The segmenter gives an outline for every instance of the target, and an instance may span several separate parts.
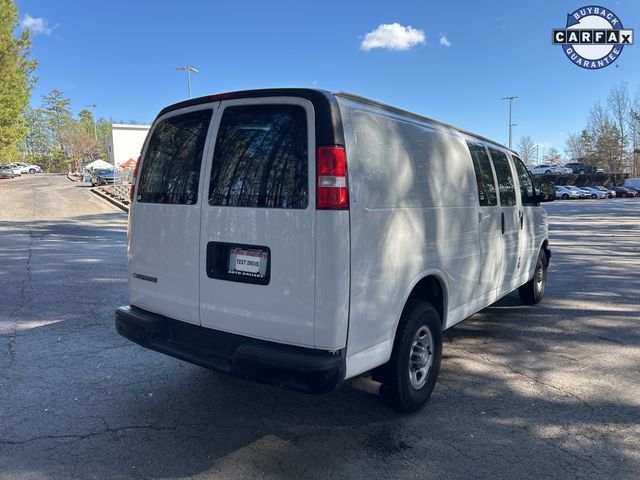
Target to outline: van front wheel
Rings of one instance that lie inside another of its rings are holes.
[[[397,410],[404,412],[412,412],[418,410],[429,398],[434,388],[438,375],[441,361],[442,349],[442,329],[439,314],[431,304],[420,300],[410,300],[404,310],[397,333],[391,358],[388,364],[384,366],[382,398],[390,406]]]
[[[519,287],[518,292],[522,302],[525,304],[535,304],[541,301],[544,295],[546,285],[548,261],[543,249],[541,250],[538,257],[533,277],[530,281]]]

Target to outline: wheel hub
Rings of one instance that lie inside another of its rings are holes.
[[[433,340],[430,330],[425,326],[421,326],[415,334],[409,354],[409,376],[410,382],[413,388],[418,389],[422,388],[427,382],[433,361]]]

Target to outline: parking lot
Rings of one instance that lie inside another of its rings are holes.
[[[549,203],[552,257],[545,300],[537,306],[522,306],[514,293],[445,333],[444,355],[439,381],[427,407],[408,417],[390,411],[374,397],[345,386],[333,394],[309,396],[228,377],[139,347],[117,335],[113,325],[114,308],[127,303],[126,244],[127,215],[63,176],[33,175],[0,183],[0,479],[285,478],[421,479],[430,478],[596,478],[637,479],[640,467],[640,199],[575,200]]]

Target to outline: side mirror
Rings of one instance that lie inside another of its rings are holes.
[[[544,182],[540,184],[539,191],[536,192],[536,197],[537,203],[550,202],[555,200],[555,192],[556,190],[554,182]]]

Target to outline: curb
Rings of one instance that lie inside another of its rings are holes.
[[[98,196],[111,203],[122,210],[126,212],[129,212],[129,206],[126,205],[99,191],[95,188],[91,188],[90,191]]]
[[[76,178],[72,176],[70,175],[72,174],[67,174],[66,176],[68,180],[72,181],[73,182],[78,182],[82,180]]]

